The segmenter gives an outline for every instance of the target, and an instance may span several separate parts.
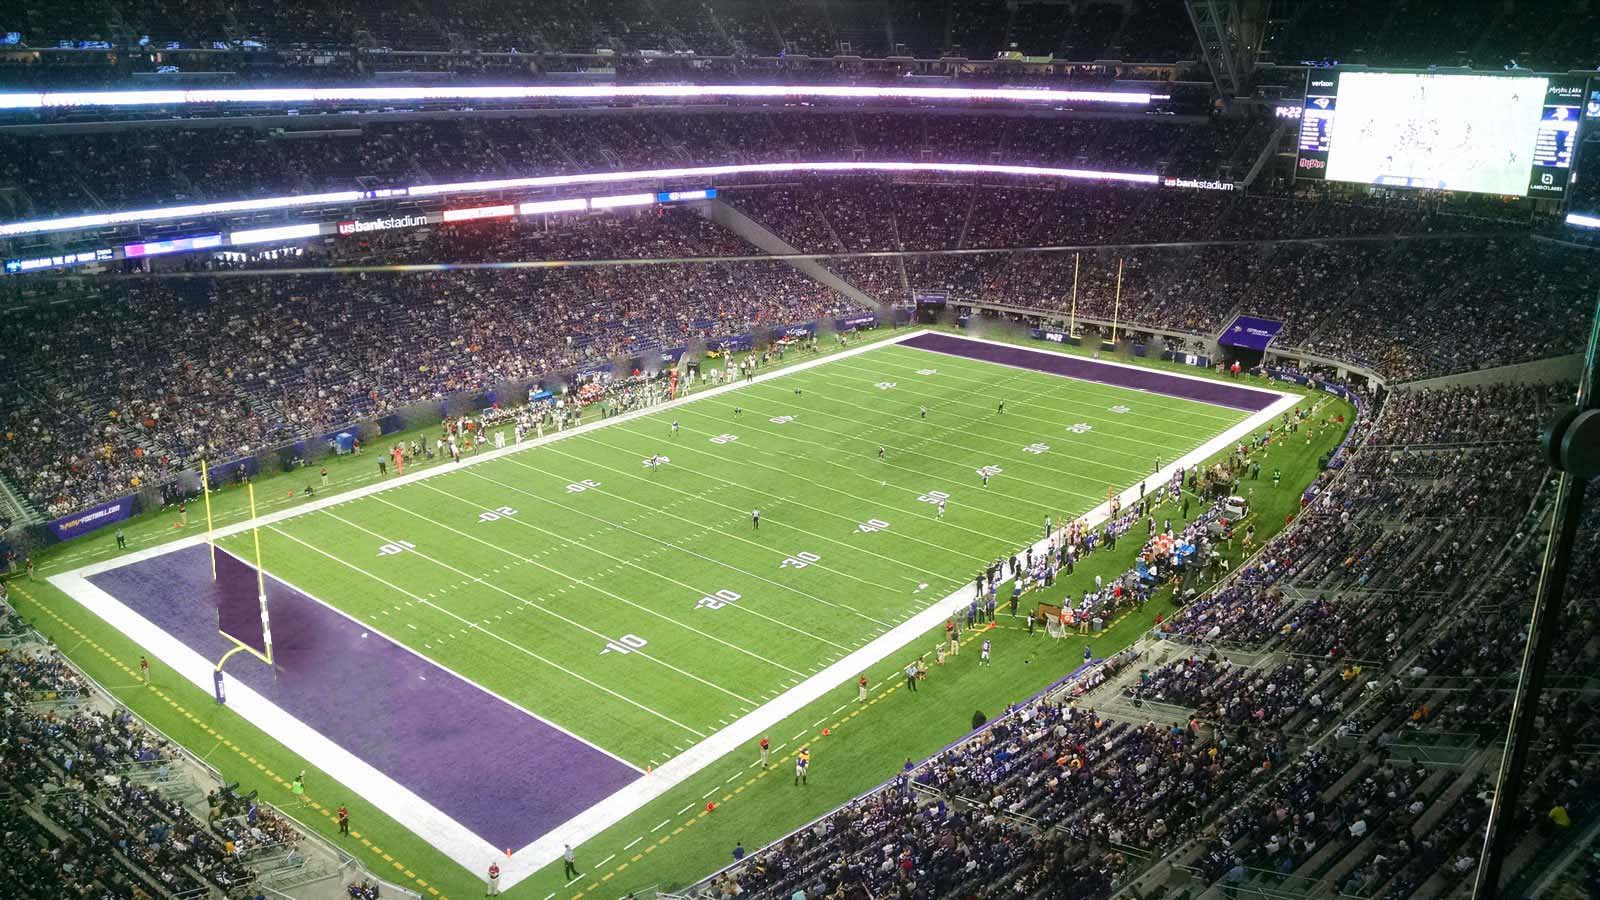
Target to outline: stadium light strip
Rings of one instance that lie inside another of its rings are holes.
[[[1589,228],[1600,228],[1600,216],[1589,215],[1574,213],[1570,213],[1565,217],[1566,224]]]
[[[633,206],[653,205],[657,202],[658,192],[653,192],[595,197],[589,200],[589,204],[592,209],[602,209]]]
[[[229,236],[229,245],[238,246],[259,243],[293,240],[316,236],[320,233],[321,226],[318,222],[309,224],[293,225],[244,230],[231,232]]]
[[[441,196],[499,190],[543,188],[684,178],[706,178],[752,174],[860,173],[864,172],[933,173],[967,175],[997,175],[1158,185],[1162,179],[1155,174],[1004,164],[879,161],[828,161],[820,162],[739,164],[561,175],[451,183],[361,191],[350,191],[195,204],[15,222],[0,225],[0,237],[78,230],[210,216],[289,209],[380,199]]]
[[[569,100],[745,98],[768,99],[912,100],[957,102],[1084,103],[1143,106],[1170,96],[1138,91],[1107,91],[1097,90],[827,85],[734,85],[648,84],[640,85],[512,85],[492,86],[285,88],[103,91],[0,92],[0,111],[74,107],[109,107],[260,104],[306,104],[348,102],[384,103],[393,102],[466,100]]]

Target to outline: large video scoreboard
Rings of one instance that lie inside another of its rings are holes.
[[[1343,70],[1310,70],[1301,118],[1296,163],[1297,177],[1378,185],[1561,199],[1567,190],[1584,104],[1586,77],[1533,75],[1516,72],[1497,74],[1414,73]]]

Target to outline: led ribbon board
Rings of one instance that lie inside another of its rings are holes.
[[[907,100],[948,102],[1057,103],[1092,103],[1125,106],[1148,106],[1154,100],[1166,100],[1169,96],[1137,91],[1007,88],[973,88],[841,85],[719,85],[659,84],[651,85],[504,85],[500,86],[281,88],[171,90],[0,92],[0,110],[27,110],[70,107],[92,107],[269,105],[364,102],[375,103],[468,100],[512,100],[713,99],[734,98],[777,99]]]
[[[0,237],[79,230],[229,214],[350,203],[366,200],[449,195],[506,190],[555,188],[578,185],[779,173],[812,174],[879,172],[933,173],[971,175],[998,175],[1159,185],[1160,177],[1154,174],[1007,164],[882,161],[825,161],[821,162],[740,164],[515,178],[289,196],[162,207],[98,214],[89,214],[0,224]]]

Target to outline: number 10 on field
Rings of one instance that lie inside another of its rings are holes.
[[[628,654],[646,647],[649,641],[633,634],[626,634],[613,641],[608,641],[600,653],[602,655],[613,652],[621,654]]]

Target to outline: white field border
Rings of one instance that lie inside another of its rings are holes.
[[[970,592],[965,585],[717,732],[504,858],[504,850],[494,847],[387,776],[236,680],[228,684],[228,706],[284,745],[365,798],[472,873],[482,872],[490,861],[500,862],[504,886],[509,888],[561,857],[564,844],[581,845],[686,781],[727,754],[749,744],[773,726],[906,645],[968,604]],[[209,695],[214,665],[106,592],[87,582],[88,577],[208,542],[204,534],[193,536],[51,576],[49,582],[140,644]],[[215,530],[218,539],[265,526],[569,437],[738,389],[750,382],[737,382],[696,391],[678,399],[472,456],[455,465],[438,465]],[[1165,483],[1178,468],[1191,466],[1230,446],[1296,405],[1301,395],[1253,386],[1249,387],[1278,399],[1152,474],[1157,483]],[[756,382],[789,375],[937,331],[921,329],[888,336],[812,360],[757,375]],[[967,340],[1079,359],[1079,355],[962,335]],[[1109,500],[1081,517],[1092,527],[1109,518]],[[1126,505],[1138,500],[1137,485],[1125,489],[1119,497]],[[1183,373],[1163,372],[1167,376],[1210,382],[1214,380]],[[1094,360],[1103,365],[1142,369],[1122,362]],[[1048,542],[1042,537],[1031,548],[1040,553]],[[483,686],[452,672],[492,696],[499,697]],[[615,755],[587,740],[583,742],[610,756]]]

